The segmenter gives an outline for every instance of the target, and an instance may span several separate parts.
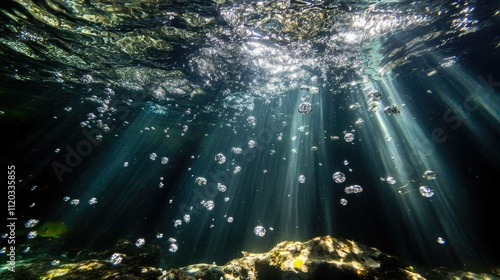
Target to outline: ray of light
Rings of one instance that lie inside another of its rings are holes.
[[[437,96],[448,108],[441,115],[446,127],[439,127],[434,130],[435,135],[438,141],[445,142],[449,137],[453,137],[453,133],[448,133],[447,130],[456,131],[463,125],[472,133],[476,140],[476,144],[484,149],[481,151],[487,156],[495,159],[500,157],[497,147],[497,142],[496,137],[500,132],[500,95],[495,91],[494,87],[500,87],[500,82],[494,82],[491,72],[487,77],[475,76],[464,68],[459,62],[449,67],[441,67],[440,71],[445,75],[440,75],[432,86],[434,92]],[[443,61],[438,56],[430,56],[435,61]]]
[[[88,246],[102,243],[104,238],[102,232],[108,232],[110,239],[121,238],[138,238],[142,235],[141,226],[137,227],[148,211],[148,207],[158,202],[160,195],[151,195],[156,193],[161,194],[160,183],[164,183],[160,178],[169,169],[171,165],[161,163],[161,158],[167,156],[174,159],[182,150],[182,137],[167,139],[163,130],[151,131],[145,130],[145,126],[155,123],[154,119],[159,115],[146,110],[141,110],[125,129],[104,135],[103,141],[110,137],[118,139],[107,146],[102,148],[103,142],[95,146],[90,151],[74,169],[79,171],[62,184],[71,186],[64,192],[70,200],[64,203],[61,196],[59,206],[55,206],[47,220],[64,221],[69,226],[74,229],[73,233],[81,239],[81,244]],[[79,229],[96,228],[95,234],[87,235],[83,238]],[[97,129],[89,130],[93,137],[104,133]],[[73,199],[79,199],[79,205],[70,205]],[[153,152],[158,156],[153,161],[150,157]],[[97,199],[95,204],[88,203],[91,198]],[[124,233],[119,235],[113,227]]]
[[[321,95],[312,95],[313,113],[304,116],[297,110],[305,91],[297,91],[283,97],[283,100],[267,105],[257,106],[251,114],[256,120],[256,126],[246,123],[246,116],[240,116],[243,125],[238,124],[237,128],[230,127],[221,122],[216,125],[216,131],[201,142],[197,152],[203,159],[193,161],[192,170],[183,175],[182,183],[185,187],[176,194],[177,210],[174,219],[182,220],[186,214],[192,217],[188,225],[184,223],[176,228],[169,227],[168,234],[180,240],[192,240],[184,249],[189,252],[204,251],[205,255],[201,259],[207,260],[213,259],[230,247],[230,235],[240,235],[237,246],[252,251],[261,251],[283,240],[305,240],[319,234],[332,234],[332,214],[330,209],[332,204],[331,177],[324,174],[332,171],[328,170],[329,160],[326,150],[323,129],[324,125]],[[252,230],[259,225],[267,229],[264,237],[257,237]],[[224,154],[227,161],[220,165],[213,159],[218,152]],[[207,178],[207,184],[201,186],[194,183],[197,177]],[[202,204],[213,200],[215,207],[210,211]],[[242,148],[241,154],[235,154],[231,151],[233,147]],[[248,148],[248,140],[254,140],[257,145],[253,148]],[[225,185],[228,191],[220,192],[217,184]],[[305,183],[299,182],[299,175],[304,175]],[[237,166],[241,167],[241,171],[235,172]],[[230,133],[231,137],[219,137]],[[229,217],[233,218],[232,222],[226,221]],[[214,250],[203,251],[207,247]]]
[[[437,237],[443,237],[452,250],[442,250],[438,251],[443,257],[443,261],[456,260],[463,261],[478,258],[477,254],[474,249],[475,240],[470,240],[470,233],[467,229],[467,221],[461,206],[465,195],[457,175],[443,158],[439,149],[429,136],[424,133],[418,120],[405,108],[401,108],[401,114],[388,116],[380,110],[371,116],[374,124],[365,126],[361,131],[363,139],[368,139],[376,148],[364,146],[371,160],[381,162],[376,168],[381,177],[391,176],[398,180],[396,184],[381,183],[383,188],[389,188],[393,193],[392,199],[399,205],[398,209],[404,219],[394,227],[405,227],[406,232],[412,234],[413,247],[410,251],[417,250],[424,259],[436,254],[435,246]],[[399,106],[412,101],[406,98],[392,76],[388,75],[382,78],[378,87],[385,96],[381,103],[385,106],[395,104]],[[438,173],[439,177],[435,180],[426,180],[422,178],[423,172],[430,169]],[[418,189],[422,186],[427,186],[433,190],[435,194],[428,198],[421,195]],[[358,102],[365,104],[364,98],[360,93]],[[386,135],[391,135],[392,142],[386,142]],[[405,244],[405,240],[401,240],[397,243]]]

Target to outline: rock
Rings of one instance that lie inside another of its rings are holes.
[[[432,280],[453,279],[500,279],[497,275],[500,269],[493,270],[494,274],[469,272],[465,271],[452,271],[445,268],[438,268],[417,272],[413,267],[400,258],[386,254],[376,248],[367,246],[351,240],[324,236],[314,238],[306,242],[290,241],[281,242],[268,252],[262,253],[242,252],[243,257],[232,260],[220,267],[214,264],[195,264],[184,267],[171,269],[167,271],[148,265],[151,260],[143,255],[156,257],[160,253],[159,249],[153,246],[149,247],[137,248],[125,241],[118,242],[112,250],[124,256],[123,262],[112,265],[107,257],[72,262],[54,266],[49,265],[51,258],[47,256],[25,263],[16,270],[16,275],[0,273],[0,279],[29,279],[86,280],[111,279],[182,280],[201,279],[205,280],[276,279],[373,279],[388,280],[411,279],[415,280],[424,279]],[[109,251],[101,253],[95,253],[87,255],[110,255]]]
[[[259,254],[243,252],[243,258],[233,260],[221,267],[216,266],[204,265],[187,269],[168,270],[162,279],[220,279],[221,275],[225,279],[326,279],[375,279],[426,279],[417,273],[412,271],[411,266],[396,257],[388,255],[374,248],[349,240],[332,238],[328,236],[314,238],[306,242],[296,242],[286,241],[280,243],[268,252]]]

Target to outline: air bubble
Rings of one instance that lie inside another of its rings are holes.
[[[344,173],[340,172],[335,172],[332,177],[335,182],[338,183],[343,183],[346,179],[346,177]]]
[[[298,112],[302,114],[307,115],[311,113],[312,109],[312,105],[308,102],[303,102],[299,105],[298,110]]]
[[[350,142],[354,141],[355,136],[354,135],[353,133],[346,133],[344,137],[345,142]]]
[[[427,197],[431,197],[435,194],[434,193],[428,186],[420,186],[419,190],[422,196]]]
[[[265,235],[266,231],[264,227],[262,226],[256,226],[254,230],[254,234],[259,237],[263,237]]]

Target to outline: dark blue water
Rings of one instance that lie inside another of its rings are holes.
[[[161,248],[161,260],[154,265],[169,268],[201,262],[223,264],[242,255],[239,251],[264,252],[283,240],[306,240],[322,234],[351,239],[401,257],[416,266],[488,271],[499,264],[496,194],[499,176],[499,102],[498,3],[429,2],[413,4],[404,2],[378,5],[327,2],[315,3],[313,8],[290,4],[287,11],[271,6],[259,12],[257,3],[218,4],[180,3],[169,6],[143,4],[143,16],[134,14],[102,24],[82,19],[74,8],[57,13],[45,1],[37,4],[74,28],[52,26],[33,17],[32,11],[15,2],[1,3],[2,37],[1,46],[0,127],[6,143],[2,145],[2,166],[16,165],[17,260],[34,261],[45,253],[67,263],[80,250],[104,252],[123,239],[134,243],[140,238]],[[59,238],[26,238],[24,223],[30,219],[64,222],[70,229]],[[272,11],[291,15],[325,10],[324,18],[307,24],[319,30],[306,32],[265,18]],[[423,20],[401,22],[372,35],[349,19],[357,16],[383,22],[379,15],[403,18],[411,14]],[[385,96],[374,112],[368,110],[367,93],[374,88]],[[244,23],[227,16],[245,5],[256,10]],[[162,40],[168,47],[153,41],[118,41],[133,34]],[[313,108],[310,115],[299,114],[297,107],[307,95]],[[396,103],[402,114],[386,115],[383,108]],[[360,194],[346,194],[344,188],[355,184],[364,188]],[[336,184],[331,177],[338,170],[347,176],[345,183]],[[430,187],[435,193],[428,199],[418,192],[421,185]],[[421,174],[428,169],[438,173],[437,180],[424,180]],[[192,23],[192,12],[213,20],[206,23]],[[159,29],[164,27],[192,34],[177,37]],[[178,251],[169,253],[169,237],[177,239]],[[226,162],[220,165],[213,159],[218,152],[226,155]],[[262,238],[253,233],[258,224],[267,228]],[[198,186],[195,182],[196,177],[206,177],[208,185]],[[344,142],[344,134],[352,131],[355,141]],[[73,206],[62,198],[79,199],[81,204]],[[347,33],[362,38],[350,45]],[[210,200],[216,205],[212,211],[202,204]],[[384,180],[391,175],[397,180],[394,186]],[[244,27],[257,33],[249,36],[239,29]],[[217,182],[227,186],[225,193],[217,190]],[[26,20],[11,15],[16,13],[29,15]],[[256,148],[248,148],[249,139],[257,142]],[[241,147],[242,154],[232,153],[232,147]],[[85,28],[103,33],[86,35]],[[256,125],[248,123],[248,116],[256,117]],[[297,181],[300,174],[307,178],[303,185]],[[365,121],[361,126],[354,124],[360,117]],[[345,206],[338,203],[343,197],[349,202]],[[335,13],[351,11],[345,18]],[[97,204],[89,205],[90,198],[97,198]],[[169,158],[167,164],[159,163],[164,156]],[[182,220],[182,225],[175,227],[174,220]],[[349,109],[358,102],[360,109]],[[435,241],[444,237],[444,245]],[[30,253],[21,253],[29,245]],[[2,205],[8,204],[2,194]],[[0,247],[7,246],[2,238]]]

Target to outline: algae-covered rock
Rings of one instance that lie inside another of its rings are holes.
[[[50,266],[46,258],[37,262],[30,262],[19,268],[16,278],[11,274],[0,273],[0,279],[32,279],[86,280],[113,279],[190,280],[201,279],[205,280],[258,279],[384,279],[392,280],[405,279],[417,280],[422,279],[500,279],[499,277],[493,274],[462,271],[453,271],[443,268],[430,269],[418,271],[405,261],[397,257],[382,252],[376,248],[367,246],[352,240],[323,236],[314,238],[305,242],[291,241],[285,241],[278,244],[268,252],[260,253],[242,252],[243,256],[220,266],[213,264],[194,264],[183,267],[165,270],[147,265],[141,257],[148,249],[153,256],[158,253],[155,248],[139,250],[127,242],[123,241],[118,242],[113,250],[122,250],[119,254],[123,257],[123,261],[114,263],[107,259],[92,259],[67,263],[56,266]],[[104,255],[110,252],[104,252],[91,255]]]

